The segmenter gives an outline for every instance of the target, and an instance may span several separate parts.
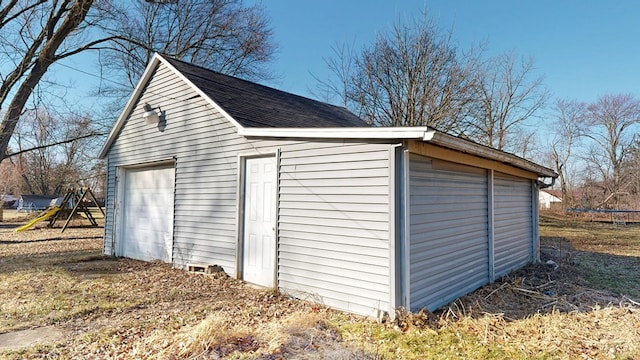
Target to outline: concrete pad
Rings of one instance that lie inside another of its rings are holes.
[[[24,330],[22,330],[1,334],[0,335],[0,350],[17,350],[34,346],[38,344],[55,341],[61,339],[65,336],[65,331],[56,328],[51,326],[37,328]]]

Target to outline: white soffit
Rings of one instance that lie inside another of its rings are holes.
[[[429,141],[436,132],[426,127],[340,127],[338,128],[238,128],[238,134],[247,137],[274,137],[297,138],[318,138],[341,139],[407,139]]]

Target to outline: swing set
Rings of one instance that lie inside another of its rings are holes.
[[[98,208],[104,217],[105,212],[98,202],[92,191],[87,186],[82,188],[72,189],[68,190],[65,196],[59,201],[60,198],[54,200],[55,204],[51,205],[38,216],[26,224],[15,229],[15,232],[21,232],[27,230],[36,224],[42,221],[48,220],[48,227],[53,227],[57,221],[67,218],[60,233],[64,232],[75,215],[81,214],[90,221],[91,225],[98,227],[97,222],[86,203],[85,199],[92,201]]]

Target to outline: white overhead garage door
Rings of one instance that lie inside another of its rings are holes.
[[[173,166],[169,167],[161,167],[134,169],[125,169],[124,184],[124,197],[122,205],[122,231],[120,235],[121,242],[120,247],[122,256],[142,260],[149,261],[158,259],[167,262],[172,262],[173,226],[174,187],[175,170]]]
[[[533,260],[534,254],[532,235],[533,235],[532,193],[533,189],[531,180],[519,178],[496,172],[494,178],[494,197],[495,201],[494,222],[495,276],[500,277],[515,269],[522,267]]]
[[[427,158],[423,156],[412,154],[410,158],[409,218],[410,224],[410,288],[409,292],[411,311],[424,307],[433,310],[481,286],[489,281],[488,224],[488,192],[487,175],[485,170]]]

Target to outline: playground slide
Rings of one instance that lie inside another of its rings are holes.
[[[43,220],[45,220],[54,215],[62,208],[55,206],[47,210],[43,214],[32,220],[28,223],[22,226],[15,229],[15,232],[19,232],[24,231],[30,228],[37,223]]]

